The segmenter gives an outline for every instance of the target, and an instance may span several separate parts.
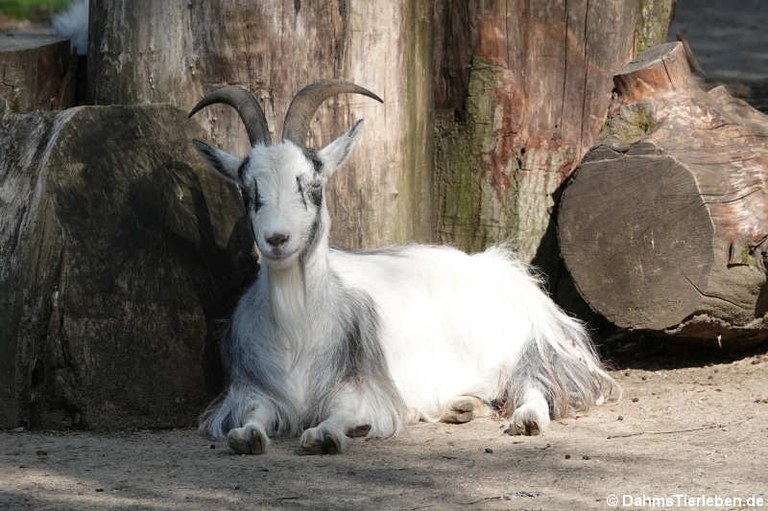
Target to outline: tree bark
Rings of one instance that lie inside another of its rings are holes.
[[[616,95],[601,143],[588,155],[563,193],[560,209],[559,228],[563,257],[585,301],[611,321],[624,328],[653,330],[709,342],[753,342],[768,338],[766,263],[768,244],[768,118],[718,87],[705,93],[691,72],[682,43],[670,43],[652,48],[615,75]]]
[[[18,112],[38,110],[54,110],[63,109],[73,105],[75,100],[76,60],[71,51],[69,41],[47,35],[17,33],[19,34],[0,34],[0,101],[6,101],[9,109]]]
[[[637,44],[666,36],[672,2],[662,1],[649,3],[577,0],[565,2],[492,1],[435,3],[435,40],[433,89],[435,97],[435,173],[438,219],[436,228],[438,239],[473,251],[501,241],[513,240],[523,259],[532,260],[550,221],[551,195],[566,179],[598,136],[609,105],[613,73],[632,58]]]
[[[428,139],[429,83],[427,79],[429,38],[429,3],[413,0],[378,2],[356,1],[306,2],[291,0],[249,1],[202,1],[159,3],[149,0],[115,0],[91,2],[92,36],[89,67],[92,100],[98,104],[134,104],[168,102],[188,110],[209,90],[228,83],[245,86],[260,98],[275,138],[280,136],[283,117],[294,94],[306,84],[325,78],[341,78],[366,86],[384,98],[384,106],[365,97],[345,95],[329,101],[312,124],[310,143],[319,148],[344,132],[357,118],[366,118],[365,133],[344,169],[333,178],[328,196],[333,222],[332,240],[340,246],[354,247],[430,239],[432,222],[430,160]],[[238,115],[225,107],[213,107],[194,117],[206,129],[208,138],[229,152],[244,155],[249,147]]]
[[[196,162],[187,140],[203,134],[182,112],[166,105],[135,107],[80,107],[57,113],[0,114],[0,255],[0,426],[120,428],[190,426],[222,381],[218,364],[218,338],[238,294],[254,275],[255,263],[250,255],[252,242],[235,223],[243,212],[234,193]]]

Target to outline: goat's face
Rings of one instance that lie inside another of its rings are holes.
[[[319,151],[300,147],[290,141],[269,145],[258,144],[253,147],[248,157],[241,159],[224,152],[198,140],[193,141],[199,152],[220,175],[240,188],[258,249],[268,266],[277,269],[289,267],[312,251],[321,237],[326,236],[330,223],[324,197],[327,180],[346,159],[357,141],[362,125],[361,119],[349,131]]]

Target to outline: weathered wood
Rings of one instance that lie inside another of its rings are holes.
[[[766,256],[768,244],[768,117],[733,97],[720,87],[705,93],[691,73],[682,43],[668,43],[652,48],[616,75],[616,96],[601,142],[586,158],[563,193],[558,226],[563,257],[583,297],[593,308],[620,327],[655,330],[710,342],[748,342],[768,339],[768,287],[766,283]]]
[[[10,110],[20,112],[38,110],[54,110],[66,108],[74,104],[76,80],[76,59],[71,52],[69,41],[48,35],[27,33],[0,33],[0,101],[6,101]]]
[[[56,113],[0,114],[0,352],[0,428],[23,424],[42,427],[79,426],[97,428],[163,427],[191,424],[221,381],[218,372],[218,337],[239,290],[253,278],[252,241],[236,223],[243,214],[235,192],[199,165],[187,140],[203,134],[182,112],[169,106],[115,107],[79,107]]]
[[[275,137],[280,135],[283,117],[294,94],[305,85],[318,79],[343,78],[371,89],[384,98],[384,106],[360,96],[340,96],[321,109],[312,127],[311,145],[322,146],[346,130],[357,118],[366,118],[365,132],[349,163],[332,180],[328,203],[334,221],[331,239],[341,246],[358,247],[431,238],[430,165],[428,119],[429,109],[428,70],[429,3],[417,0],[376,2],[306,2],[291,0],[254,1],[250,0],[160,3],[150,0],[113,0],[92,3],[92,52],[89,56],[89,81],[92,99],[96,104],[167,102],[189,110],[208,90],[226,84],[241,84],[260,96]],[[230,152],[245,154],[248,142],[238,116],[227,107],[213,107],[194,117],[208,132],[206,137]]]
[[[551,195],[570,174],[599,134],[609,105],[613,73],[632,58],[637,43],[665,37],[671,9],[669,1],[650,2],[576,1],[560,2],[493,1],[489,2],[438,2],[435,6],[434,80],[435,112],[435,177],[437,192],[438,238],[470,250],[479,250],[492,243],[513,239],[522,257],[531,260],[550,221]]]
[[[665,0],[639,0],[637,3],[638,9],[638,13],[634,36],[634,55],[640,54],[649,48],[655,45],[660,44],[666,41],[669,28],[674,15],[675,5],[675,1]]]
[[[672,1],[639,2],[583,1],[537,3],[497,1],[480,3],[401,1],[308,3],[289,0],[181,3],[158,9],[153,2],[120,0],[94,3],[93,54],[89,58],[93,100],[97,103],[169,102],[188,109],[205,91],[222,84],[243,84],[262,97],[270,124],[277,134],[290,98],[298,88],[319,78],[342,77],[369,87],[385,97],[384,107],[360,98],[339,98],[321,112],[314,126],[320,146],[358,117],[366,117],[366,132],[348,168],[334,178],[329,204],[334,222],[333,241],[346,246],[370,246],[412,240],[441,240],[473,250],[510,238],[517,239],[523,256],[531,259],[549,220],[550,194],[572,170],[599,132],[608,104],[613,72],[631,58],[636,45],[664,35]],[[247,145],[237,116],[223,108],[208,110],[200,119],[212,138],[227,149],[243,152]]]

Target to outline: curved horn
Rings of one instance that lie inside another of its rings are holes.
[[[255,96],[243,88],[232,86],[224,86],[209,93],[190,111],[189,118],[203,108],[212,104],[219,103],[230,105],[237,111],[245,126],[251,146],[258,144],[270,145],[271,141],[267,121],[263,110]]]
[[[355,93],[364,95],[383,103],[382,99],[372,92],[353,83],[341,80],[322,80],[305,87],[295,95],[289,107],[285,117],[282,135],[282,140],[289,140],[302,147],[305,145],[305,140],[309,124],[321,103],[330,97],[342,93]]]

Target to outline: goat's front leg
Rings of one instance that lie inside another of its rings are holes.
[[[532,387],[526,390],[523,396],[523,401],[517,409],[513,412],[507,433],[514,435],[538,435],[547,427],[550,422],[549,406],[546,397],[538,388]]]
[[[241,427],[231,429],[227,435],[228,445],[235,452],[239,454],[261,454],[265,452],[270,441],[267,435],[265,425],[269,423],[273,416],[273,411],[271,406],[266,403],[254,403],[248,413],[244,423]]]
[[[345,450],[349,436],[364,436],[371,429],[363,410],[367,409],[362,392],[349,384],[334,397],[329,416],[316,426],[305,430],[300,439],[300,447],[306,454],[338,454]]]

